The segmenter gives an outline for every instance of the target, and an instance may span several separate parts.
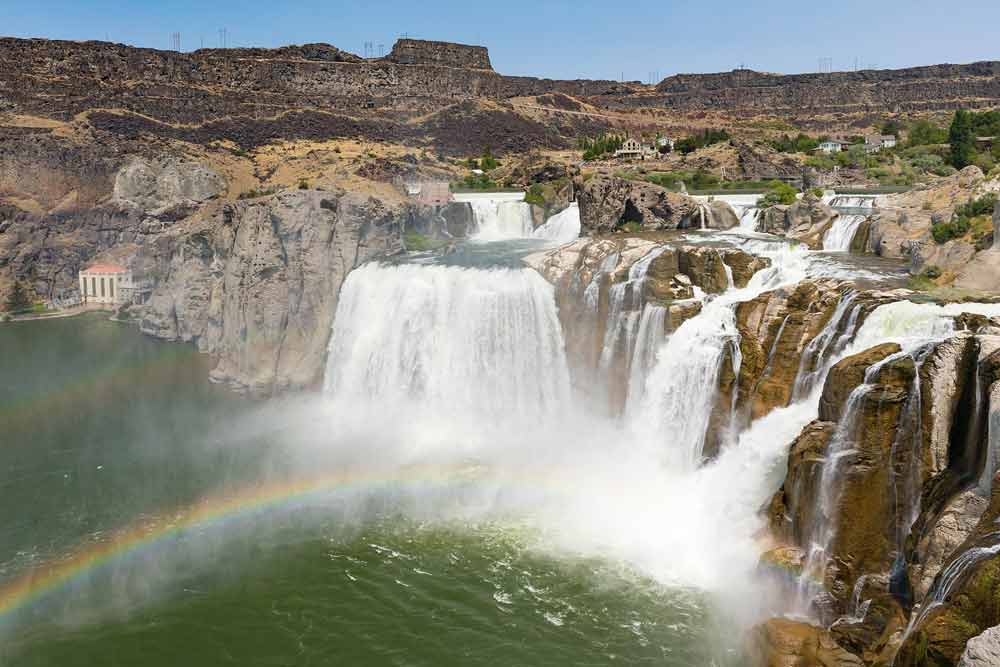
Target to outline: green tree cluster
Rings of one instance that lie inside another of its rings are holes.
[[[718,143],[730,140],[731,136],[725,129],[721,130],[707,129],[701,133],[678,140],[675,144],[675,149],[683,154],[688,154],[696,150]]]
[[[824,137],[816,139],[802,133],[793,138],[786,134],[778,139],[772,140],[768,143],[776,150],[788,153],[807,153],[816,149],[826,138]]]
[[[31,300],[23,284],[19,281],[15,281],[5,303],[5,307],[8,312],[17,312],[26,310],[32,306]]]
[[[583,160],[595,160],[612,154],[622,146],[625,140],[624,136],[612,134],[603,134],[592,138],[587,137],[581,138],[578,144],[583,153]]]

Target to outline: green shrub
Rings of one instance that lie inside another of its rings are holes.
[[[941,277],[942,273],[941,269],[935,265],[930,265],[923,270],[922,275],[931,280],[935,280]]]
[[[772,181],[769,185],[769,190],[758,201],[758,207],[766,207],[776,205],[789,205],[796,202],[798,191],[792,186],[780,181]]]
[[[479,162],[480,168],[484,171],[490,171],[500,166],[500,163],[492,155],[491,149],[488,145],[483,151],[482,156]]]
[[[940,223],[932,227],[932,235],[935,242],[939,244],[943,244],[953,239],[963,236],[969,231],[970,224],[967,218],[956,218],[949,222]]]
[[[542,185],[536,183],[531,186],[526,193],[524,200],[526,203],[544,207],[545,205],[544,190]]]
[[[299,190],[305,190],[309,189],[310,186],[308,180],[304,178],[303,178],[301,179],[300,179],[297,186]]]
[[[407,250],[415,252],[425,252],[438,250],[448,245],[448,241],[435,239],[426,236],[413,231],[409,231],[404,234],[404,242]]]
[[[469,174],[462,180],[451,183],[451,189],[493,190],[497,188],[497,184],[484,174]]]

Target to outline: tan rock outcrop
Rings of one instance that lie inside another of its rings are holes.
[[[591,233],[607,233],[616,231],[630,223],[644,230],[663,230],[676,229],[689,224],[699,209],[699,203],[691,197],[673,192],[648,182],[628,180],[604,173],[599,173],[590,178],[578,181],[576,187],[583,231]]]
[[[748,667],[861,667],[865,664],[859,657],[850,653],[838,645],[828,631],[822,628],[802,622],[783,618],[773,618],[756,626],[748,633],[744,653]]]

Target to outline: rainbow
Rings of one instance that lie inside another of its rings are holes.
[[[235,493],[208,497],[187,508],[123,528],[97,544],[89,543],[80,546],[66,556],[34,568],[0,588],[0,622],[10,619],[14,613],[67,587],[86,574],[192,529],[208,527],[243,516],[331,492],[401,484],[441,484],[476,478],[477,468],[467,465],[424,465],[384,470],[367,471],[345,470],[313,479],[250,487]]]

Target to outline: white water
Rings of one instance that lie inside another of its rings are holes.
[[[512,414],[541,416],[555,414],[569,403],[569,383],[562,334],[554,303],[553,288],[534,271],[501,269],[486,271],[440,266],[368,264],[351,272],[343,285],[329,348],[325,389],[336,398],[390,404],[406,401],[439,404],[470,415],[499,418]]]
[[[733,605],[741,609],[759,598],[753,575],[759,555],[758,533],[763,526],[759,508],[781,483],[789,444],[817,414],[819,377],[805,398],[756,420],[710,463],[702,463],[702,450],[726,348],[739,342],[733,306],[766,290],[811,276],[846,272],[799,246],[753,239],[740,242],[746,250],[770,257],[773,266],[756,274],[748,286],[706,300],[703,311],[664,340],[665,308],[635,300],[646,274],[637,266],[612,302],[620,301],[619,316],[630,312],[628,330],[631,371],[624,423],[588,413],[571,386],[552,287],[528,270],[472,270],[429,265],[365,266],[351,273],[342,291],[331,340],[326,385],[341,418],[380,462],[473,461],[497,478],[466,511],[469,517],[524,515],[543,534],[542,548],[622,560],[664,583],[692,586],[734,596]],[[827,341],[817,363],[820,378],[840,358],[884,341],[920,341],[952,333],[951,315],[964,311],[1000,314],[1000,307],[971,304],[943,307],[903,302],[879,307],[858,330],[853,343],[845,336]],[[602,274],[618,265],[618,255],[611,255],[582,292],[596,314]],[[562,480],[561,484],[526,490],[503,479]],[[852,331],[859,312],[845,304],[840,316]]]
[[[478,231],[471,237],[474,241],[493,241],[526,238],[531,238],[534,230],[530,206],[523,201],[525,193],[463,193],[454,195],[454,200],[460,202],[468,202],[472,208]]]
[[[577,239],[580,235],[581,223],[578,205],[574,202],[567,208],[551,217],[531,234],[535,238],[544,239],[562,243],[567,243]]]
[[[829,251],[846,252],[850,250],[851,244],[859,227],[868,217],[871,213],[850,213],[846,212],[838,215],[824,236],[823,243],[823,249]],[[854,209],[873,209],[876,204],[876,198],[863,196],[834,196],[825,199],[827,204],[835,208],[840,207]]]

